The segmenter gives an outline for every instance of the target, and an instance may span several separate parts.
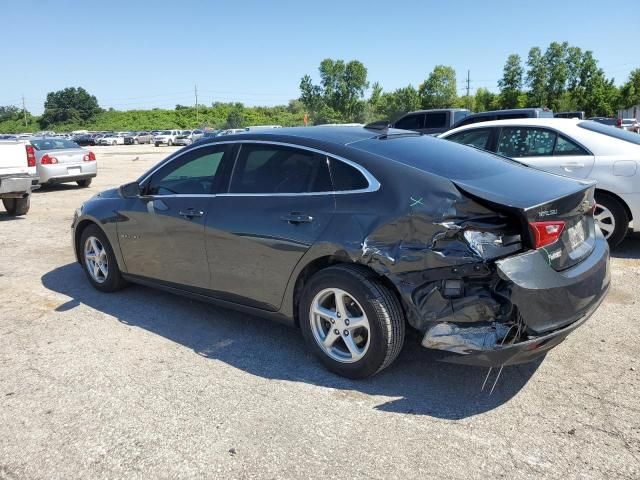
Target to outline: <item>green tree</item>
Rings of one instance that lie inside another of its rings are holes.
[[[455,70],[452,67],[443,65],[437,65],[429,75],[427,79],[419,86],[419,95],[421,99],[422,107],[427,109],[452,107],[457,104],[457,87]]]
[[[547,81],[546,85],[548,106],[555,110],[558,110],[558,103],[566,89],[568,73],[567,64],[567,57],[568,43],[564,42],[561,44],[557,42],[552,42],[547,49],[544,55],[544,61],[546,65],[547,75]]]
[[[640,67],[631,72],[627,81],[621,88],[620,92],[621,96],[620,100],[622,108],[628,108],[628,107],[640,104]]]
[[[335,122],[350,122],[355,121],[362,116],[365,109],[364,94],[369,85],[367,78],[367,69],[360,61],[352,60],[347,63],[343,60],[324,59],[319,66],[320,85],[313,84],[311,77],[307,74],[301,79],[300,86],[301,95],[300,99],[309,110],[316,123]]]
[[[485,88],[477,88],[474,98],[474,111],[481,112],[495,109],[497,107],[496,102],[497,104],[498,99],[497,95],[491,92]]]
[[[78,125],[82,125],[89,121],[102,111],[95,96],[89,94],[86,90],[81,87],[70,87],[54,92],[48,93],[44,106],[44,112],[39,121],[42,128],[50,127],[53,124],[63,124],[72,123]]]
[[[385,119],[391,121],[395,120],[407,112],[417,110],[421,107],[421,100],[417,90],[411,84],[406,87],[400,88],[392,92],[386,92],[381,94],[376,113],[378,114],[376,119]]]
[[[523,69],[520,56],[516,54],[511,54],[507,59],[503,71],[503,77],[497,82],[500,89],[500,99],[502,108],[516,108],[521,107],[520,100],[522,92],[521,91],[523,83]]]
[[[547,106],[547,66],[545,60],[539,47],[532,47],[529,52],[527,62],[528,71],[526,77],[526,83],[529,87],[528,98],[528,106],[535,107]]]
[[[607,79],[602,69],[598,67],[598,63],[591,51],[585,51],[582,57],[580,72],[580,79],[578,87],[580,94],[578,108],[585,111],[588,116],[611,116],[616,112],[619,101],[619,92],[614,83],[613,79]]]
[[[235,107],[227,115],[225,127],[228,128],[243,128],[245,121],[244,108],[241,104],[233,106]]]

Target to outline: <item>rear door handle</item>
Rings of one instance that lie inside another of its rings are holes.
[[[564,168],[567,169],[584,168],[584,163],[578,162],[570,162],[560,165]]]
[[[313,217],[308,215],[295,212],[290,213],[290,214],[282,216],[280,220],[286,221],[291,224],[309,223],[313,221]]]
[[[204,213],[203,211],[192,209],[194,208],[190,208],[185,211],[181,210],[179,211],[179,215],[189,219],[197,217],[201,217],[205,214]]]

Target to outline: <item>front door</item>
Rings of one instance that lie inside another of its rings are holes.
[[[270,143],[242,143],[234,168],[228,193],[216,196],[206,221],[206,243],[212,278],[213,294],[225,300],[274,311],[279,308],[292,271],[300,259],[326,228],[334,213],[335,203],[326,156],[305,150]]]
[[[143,182],[141,196],[130,200],[124,209],[118,212],[122,218],[118,224],[119,241],[128,273],[179,286],[193,287],[197,289],[209,289],[210,277],[205,242],[204,229],[211,207],[216,186],[225,169],[228,145],[211,145],[189,151],[168,163]]]

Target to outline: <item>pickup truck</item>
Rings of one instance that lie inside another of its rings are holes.
[[[38,183],[36,176],[36,158],[35,151],[32,145],[19,140],[0,141],[0,198],[9,216],[17,216],[26,215],[30,206],[30,199],[32,188],[32,182]]]

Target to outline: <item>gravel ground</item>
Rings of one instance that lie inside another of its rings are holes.
[[[592,319],[538,363],[505,369],[492,395],[479,391],[487,370],[438,363],[411,337],[393,367],[366,381],[351,381],[329,374],[307,352],[298,330],[136,285],[112,295],[92,290],[74,259],[70,245],[70,225],[74,209],[84,200],[103,189],[132,180],[174,149],[145,146],[96,147],[100,173],[88,190],[65,184],[33,193],[31,210],[25,218],[11,219],[0,211],[0,478],[425,478],[640,478],[640,338],[637,313],[640,296],[640,235],[629,237],[612,259],[612,291]]]

